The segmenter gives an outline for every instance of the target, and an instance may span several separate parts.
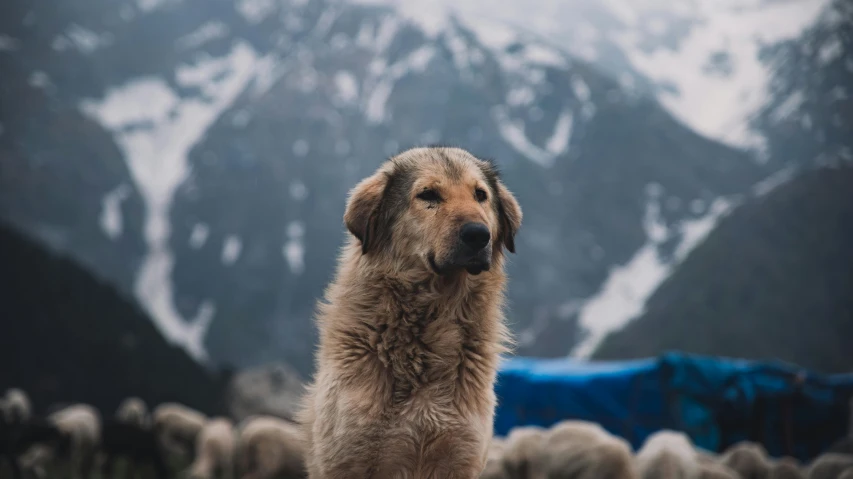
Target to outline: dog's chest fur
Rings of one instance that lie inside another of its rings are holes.
[[[418,397],[431,400],[451,400],[459,388],[471,387],[472,376],[488,372],[489,352],[481,350],[487,344],[477,323],[482,316],[474,313],[483,299],[476,289],[460,295],[460,300],[447,300],[448,293],[439,289],[429,281],[414,283],[405,283],[387,279],[375,285],[376,300],[371,302],[376,306],[370,323],[364,323],[364,352],[367,362],[372,362],[375,373],[384,377],[388,387],[386,399],[391,407],[402,406]],[[474,381],[484,386],[492,386],[486,377]],[[365,370],[361,369],[353,374],[364,374]]]

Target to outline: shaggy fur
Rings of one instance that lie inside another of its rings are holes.
[[[799,464],[795,459],[789,458],[782,458],[774,463],[771,467],[767,477],[770,479],[805,479],[805,474],[803,473]]]
[[[0,415],[0,468],[5,461],[12,470],[12,476],[17,479],[21,476],[22,459],[27,451],[41,445],[46,448],[60,449],[67,445],[67,439],[56,426],[39,417],[34,417],[24,423],[8,423],[4,416]]]
[[[0,402],[0,413],[2,413],[7,423],[23,423],[29,420],[32,414],[32,408],[28,396],[22,390],[13,388],[6,391],[5,397]]]
[[[270,479],[281,477],[289,479],[294,478],[304,478],[306,474],[304,458],[305,454],[305,445],[298,427],[294,424],[279,418],[267,416],[252,416],[243,421],[239,428],[239,436],[237,452],[237,465],[241,479]]]
[[[490,443],[488,451],[486,464],[484,470],[480,475],[480,479],[511,479],[504,468],[503,462],[503,458],[506,445],[504,441],[498,438],[493,437]]]
[[[70,476],[84,478],[89,477],[94,469],[95,465],[95,457],[101,441],[101,421],[99,412],[89,405],[81,404],[76,404],[54,413],[48,417],[48,421],[52,423],[67,437],[70,442],[68,454],[56,454],[57,458],[66,460],[71,471]]]
[[[127,424],[133,424],[145,428],[150,427],[150,419],[147,407],[145,403],[142,399],[135,397],[128,397],[119,406],[116,412],[116,419]]]
[[[638,479],[630,445],[622,439],[611,435],[599,425],[582,421],[564,421],[552,427],[546,434],[542,451],[533,472],[529,477],[533,478],[564,479]]]
[[[710,462],[704,462],[700,461],[699,472],[699,479],[740,479],[738,474],[731,469],[721,464]]]
[[[509,479],[524,479],[532,476],[535,468],[538,464],[540,454],[544,446],[546,429],[536,426],[520,426],[511,430],[505,441],[502,459],[503,468]]]
[[[771,464],[767,452],[761,445],[744,441],[731,446],[721,457],[721,462],[738,473],[742,479],[765,479],[769,472]]]
[[[165,449],[172,455],[185,458],[192,457],[197,437],[207,420],[205,415],[181,404],[173,403],[165,403],[160,405],[153,411],[153,426],[159,440]]]
[[[813,462],[809,469],[808,479],[837,479],[843,473],[850,469],[853,469],[853,456],[844,454],[828,453],[820,456]]]
[[[508,336],[502,313],[505,282],[503,249],[514,251],[514,238],[523,214],[491,164],[457,148],[417,148],[395,156],[351,191],[343,221],[351,235],[341,255],[336,276],[318,309],[317,321],[320,332],[316,374],[299,417],[309,443],[308,468],[311,479],[364,478],[476,478],[484,468],[496,401],[493,388],[500,353],[505,352]],[[488,227],[488,245],[471,256],[459,245],[464,224],[477,223]]]
[[[636,459],[641,479],[697,479],[700,474],[698,455],[689,438],[683,433],[666,430],[662,430],[648,437],[637,454]]]
[[[231,478],[234,472],[234,460],[236,445],[235,431],[231,420],[224,418],[213,418],[207,422],[200,432],[196,442],[196,452],[194,461],[190,469],[189,477],[193,479],[210,479],[214,477]]]
[[[838,479],[853,479],[853,467],[852,467],[845,470],[838,477]]]

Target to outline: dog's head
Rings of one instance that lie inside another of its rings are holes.
[[[461,148],[413,148],[389,160],[372,176],[363,180],[351,191],[344,218],[348,230],[361,242],[362,254],[421,260],[425,266],[441,276],[464,270],[475,275],[488,270],[504,249],[515,252],[514,236],[521,224],[522,212],[515,198],[502,183],[494,164],[478,159]]]

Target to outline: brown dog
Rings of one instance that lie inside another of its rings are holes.
[[[477,478],[485,465],[496,403],[493,387],[500,353],[505,351],[509,336],[503,321],[502,308],[505,283],[503,249],[514,252],[514,237],[523,217],[517,201],[500,181],[493,165],[457,148],[416,148],[397,155],[352,190],[343,220],[352,235],[341,254],[337,274],[318,309],[320,339],[314,383],[309,389],[300,417],[308,443],[308,471],[311,479],[412,478]]]

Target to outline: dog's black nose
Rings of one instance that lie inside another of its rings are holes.
[[[490,240],[490,232],[486,225],[479,223],[468,223],[463,225],[460,231],[460,237],[463,243],[472,249],[476,251],[480,250],[488,244]]]

